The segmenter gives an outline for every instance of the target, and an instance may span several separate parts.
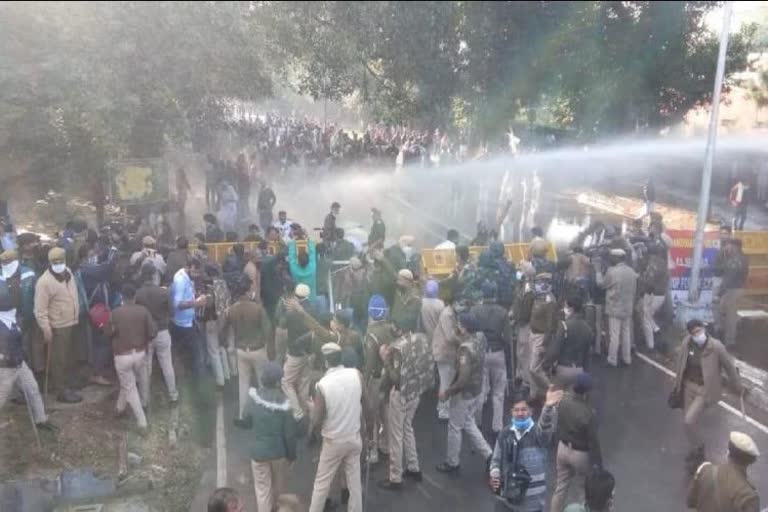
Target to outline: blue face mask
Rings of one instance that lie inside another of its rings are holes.
[[[520,431],[525,431],[534,424],[533,418],[529,417],[525,419],[512,419],[512,426],[516,429]]]

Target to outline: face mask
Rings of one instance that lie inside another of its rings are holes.
[[[568,318],[572,315],[572,311],[571,309],[566,307],[567,308],[563,308],[564,317],[567,319]]]
[[[702,333],[692,336],[692,340],[699,346],[703,346],[707,339],[707,337],[706,333]]]
[[[53,264],[51,265],[51,269],[54,273],[59,274],[63,273],[66,269],[66,264],[64,263],[61,263],[57,264]]]
[[[512,419],[512,424],[514,428],[520,431],[524,431],[533,426],[533,418],[529,417],[525,419]]]
[[[548,283],[539,282],[534,284],[534,287],[536,294],[541,295],[549,293],[550,289],[550,287],[549,283]]]
[[[405,253],[406,260],[410,260],[412,256],[413,252],[413,248],[409,246],[407,246],[403,248],[404,255]]]
[[[14,275],[17,271],[20,261],[16,260],[2,265],[2,275],[4,278],[8,278]]]

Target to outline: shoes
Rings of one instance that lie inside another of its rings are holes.
[[[389,453],[384,451],[380,448],[378,449],[379,457],[382,458],[389,458]]]
[[[406,470],[403,475],[404,477],[409,478],[417,482],[421,482],[423,478],[422,476],[422,472],[420,471],[416,471]]]
[[[38,423],[37,422],[36,427],[40,430],[46,431],[54,433],[58,431],[60,429],[55,425],[47,421],[44,422]]]
[[[89,378],[89,383],[94,385],[107,387],[112,386],[112,382],[107,379],[104,377],[96,375],[94,375]]]
[[[443,473],[455,473],[459,471],[460,467],[461,466],[457,465],[454,466],[444,462],[437,465],[436,468],[437,471]]]
[[[83,400],[81,395],[71,390],[66,390],[62,392],[57,396],[57,401],[61,403],[67,403],[72,404],[79,403]]]
[[[341,503],[345,505],[349,502],[350,493],[348,489],[341,489]]]
[[[378,487],[383,490],[398,491],[402,490],[403,485],[402,482],[393,482],[388,479],[378,482]]]

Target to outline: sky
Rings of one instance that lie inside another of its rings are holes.
[[[758,23],[762,20],[768,20],[768,1],[734,1],[733,14],[731,26],[730,28],[731,32],[738,32],[742,24],[747,23],[754,22]],[[706,18],[705,22],[711,29],[719,33],[722,27],[724,6],[720,6],[709,13]]]

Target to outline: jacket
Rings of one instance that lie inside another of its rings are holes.
[[[624,262],[622,262],[609,268],[605,274],[599,272],[595,275],[598,286],[606,290],[605,312],[610,317],[626,319],[631,317],[633,312],[637,282],[637,275],[634,270]]]
[[[386,376],[389,382],[398,389],[406,403],[410,402],[418,398],[433,385],[434,376],[433,371],[433,361],[425,335],[418,332],[401,337],[391,345],[391,354],[389,360],[385,362]]]
[[[112,311],[104,329],[105,334],[112,342],[113,351],[115,355],[125,354],[131,350],[145,350],[150,341],[157,335],[157,327],[149,311],[146,307],[136,304],[125,304]]]
[[[284,394],[280,389],[261,388],[261,389],[250,388],[243,414],[244,421],[250,419],[250,430],[248,440],[248,447],[250,458],[256,462],[276,460],[285,458],[292,462],[296,457],[296,443],[298,436],[298,426],[293,416],[290,403]]]
[[[160,331],[168,329],[169,322],[170,306],[169,295],[168,290],[152,283],[145,283],[136,293],[136,303],[147,308],[151,314],[157,326]]]
[[[658,296],[665,296],[669,288],[669,274],[666,259],[660,255],[651,255],[646,266],[640,277],[641,284],[643,293]]]
[[[35,287],[34,304],[34,314],[41,329],[45,332],[53,328],[66,328],[77,324],[79,320],[80,304],[78,296],[77,280],[72,272],[67,270],[70,274],[70,279],[61,281],[57,280],[49,269],[44,272],[38,280]]]
[[[583,369],[589,368],[590,352],[594,339],[594,333],[582,314],[574,314],[563,322],[559,322],[556,333],[548,347],[543,366],[547,368],[556,365],[579,367]]]
[[[445,391],[447,396],[452,396],[460,393],[462,399],[469,400],[479,396],[482,391],[483,385],[483,376],[485,364],[485,357],[487,348],[485,338],[482,333],[468,335],[464,338],[459,346],[456,367],[455,377],[453,381]]]
[[[558,306],[553,294],[549,293],[543,297],[534,297],[532,304],[530,318],[528,324],[532,333],[550,335],[555,334],[556,326]]]
[[[755,487],[748,481],[745,469],[730,462],[716,465],[707,462],[701,465],[689,486],[687,497],[687,506],[699,512],[759,512],[759,497]]]
[[[602,466],[602,459],[599,438],[597,434],[597,423],[596,414],[585,397],[568,391],[558,405],[558,426],[557,430],[559,440],[576,450],[588,452],[590,457],[590,461],[592,465]]]
[[[380,346],[389,345],[395,341],[395,338],[391,323],[384,321],[376,321],[370,320],[365,338],[364,375],[367,380],[374,378],[380,378],[383,365],[379,353]]]
[[[37,278],[32,270],[24,265],[20,265],[15,274],[7,279],[0,278],[0,311],[15,309],[19,322],[19,326],[29,326],[34,318],[34,302],[35,286]]]
[[[266,346],[270,355],[274,354],[274,340],[271,322],[264,308],[259,304],[246,300],[241,299],[229,308],[225,314],[222,329],[225,333],[231,325],[234,335],[235,348],[246,350],[257,350]]]
[[[442,300],[435,298],[423,298],[421,308],[421,325],[431,345],[434,332],[437,327],[441,313],[445,306]]]
[[[243,274],[249,278],[251,282],[250,291],[250,299],[256,302],[261,302],[261,273],[255,262],[250,259],[245,265],[242,271]]]
[[[476,305],[471,308],[471,312],[476,318],[478,330],[482,332],[485,336],[488,351],[496,351],[503,350],[509,343],[510,338],[509,331],[510,326],[506,309],[499,305],[493,302]]]
[[[505,427],[499,435],[494,448],[489,468],[492,475],[497,473],[501,481],[501,497],[508,487],[514,469],[511,464],[513,447],[517,444],[518,456],[518,465],[525,469],[532,478],[522,503],[515,506],[508,504],[514,512],[529,512],[545,510],[546,486],[546,473],[548,465],[548,450],[553,438],[557,422],[557,408],[545,406],[538,421],[518,439],[514,428],[510,426]]]
[[[721,370],[725,370],[730,384],[737,392],[741,392],[743,387],[733,359],[720,341],[709,336],[703,350],[701,361],[704,386],[702,387],[689,381],[685,381],[685,386],[692,386],[696,392],[702,395],[707,405],[716,404],[722,397]],[[678,356],[674,389],[679,390],[682,385],[689,355],[693,342],[689,334],[683,340]]]
[[[439,363],[451,363],[456,360],[456,354],[459,343],[457,336],[457,321],[455,313],[451,305],[443,309],[439,317],[438,324],[434,331],[432,341],[432,351],[433,359]]]
[[[178,270],[184,267],[190,255],[188,250],[182,249],[177,249],[169,253],[166,264],[166,270],[165,277],[167,281],[171,281]]]

